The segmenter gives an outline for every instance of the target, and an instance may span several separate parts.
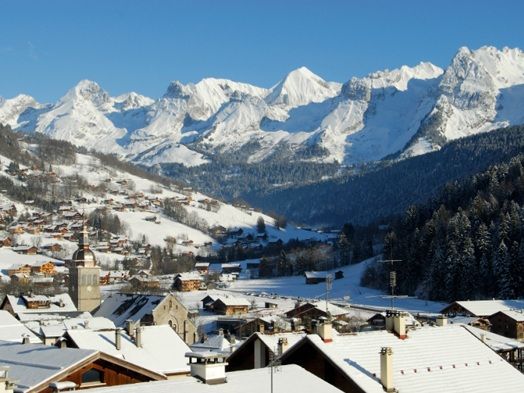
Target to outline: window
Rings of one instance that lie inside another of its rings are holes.
[[[91,368],[91,369],[85,372],[82,376],[82,385],[85,384],[99,384],[104,382],[103,377],[104,377],[103,372],[97,369],[93,368]]]

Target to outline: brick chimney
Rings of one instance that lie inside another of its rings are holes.
[[[191,376],[197,378],[206,384],[212,385],[225,383],[227,382],[225,368],[227,365],[225,356],[219,353],[207,352],[188,352],[184,355],[189,359],[188,365],[190,366]]]
[[[396,390],[393,386],[393,369],[392,360],[393,352],[391,347],[382,347],[380,354],[380,381],[383,387],[386,392],[391,393],[396,392]]]

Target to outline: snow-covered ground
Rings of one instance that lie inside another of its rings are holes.
[[[379,290],[360,286],[360,279],[367,265],[373,262],[373,258],[354,265],[346,266],[335,270],[342,270],[344,274],[344,279],[334,280],[332,289],[329,293],[329,298],[335,301],[340,301],[355,305],[370,306],[380,308],[386,308],[390,306],[391,298]],[[244,293],[263,293],[296,298],[311,299],[324,299],[326,295],[326,288],[325,283],[306,285],[304,276],[287,277],[241,280],[233,282],[228,291]],[[394,298],[394,304],[396,308],[416,312],[437,312],[445,306],[445,304],[416,298]]]

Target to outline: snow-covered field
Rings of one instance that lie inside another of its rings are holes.
[[[344,279],[334,280],[332,289],[329,293],[329,299],[346,302],[355,305],[370,306],[380,308],[386,308],[390,306],[391,298],[379,290],[360,286],[360,278],[366,267],[374,259],[370,259],[360,263],[340,268],[344,273]],[[306,285],[304,276],[283,277],[262,279],[239,280],[231,284],[229,290],[242,293],[265,293],[280,296],[309,299],[324,299],[326,295],[326,284]],[[410,297],[393,299],[395,307],[414,312],[437,312],[444,307],[445,303],[434,302]]]

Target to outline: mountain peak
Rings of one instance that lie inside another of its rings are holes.
[[[340,90],[341,85],[333,82],[327,82],[304,66],[302,66],[290,72],[276,85],[272,88],[266,98],[266,102],[270,105],[276,105],[290,107],[290,108],[308,104],[312,102],[321,102],[328,98],[334,97]]]

